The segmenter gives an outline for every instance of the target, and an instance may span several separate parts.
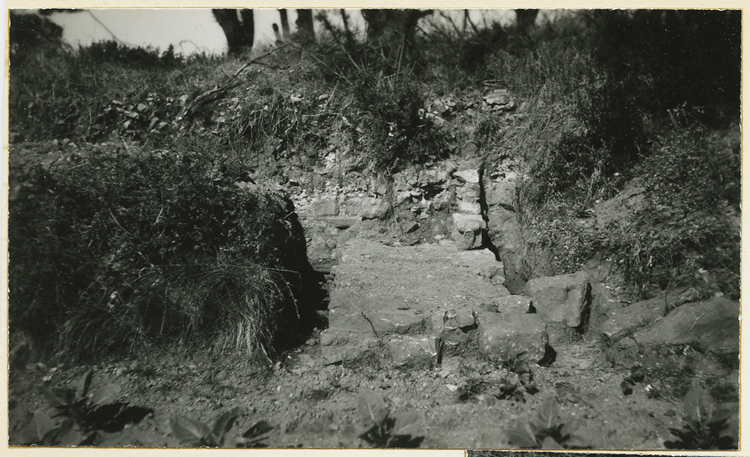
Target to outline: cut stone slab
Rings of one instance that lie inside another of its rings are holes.
[[[312,203],[310,210],[315,217],[335,216],[339,214],[339,208],[338,204],[336,200],[328,199],[323,200],[318,200]]]
[[[360,205],[359,215],[364,219],[384,219],[391,210],[390,205],[386,199],[369,197],[370,198],[363,198]]]
[[[601,326],[601,334],[611,342],[615,342],[632,333],[638,329],[653,323],[664,316],[665,312],[665,303],[662,297],[652,299],[643,301],[632,304],[619,310],[612,310],[609,317]]]
[[[454,172],[453,175],[454,178],[457,178],[467,183],[473,184],[477,184],[480,182],[479,169],[465,169],[467,170],[462,170]]]
[[[333,217],[328,217],[327,220],[329,225],[338,229],[346,229],[351,227],[355,225],[362,220],[360,217],[352,216],[335,216]]]
[[[533,314],[505,314],[484,312],[478,314],[477,318],[479,325],[479,351],[492,360],[498,362],[507,362],[513,360],[525,360],[531,363],[539,363],[544,359],[549,341],[545,324],[539,315]]]
[[[739,302],[729,300],[723,297],[715,297],[709,300],[682,305],[657,322],[644,329],[637,332],[632,338],[640,345],[658,345],[663,344],[676,345],[691,344],[698,345],[711,352],[722,354],[730,354],[739,353],[739,323],[740,307]]]
[[[459,200],[457,203],[459,213],[474,215],[481,215],[481,211],[482,212],[480,203],[477,201],[473,201]]]
[[[501,285],[505,282],[504,267],[503,263],[497,260],[494,253],[487,249],[469,250],[456,253],[452,260],[453,264],[459,267],[471,268],[480,276],[489,280],[496,285]]]
[[[437,347],[437,338],[430,335],[424,336],[409,336],[393,337],[388,341],[387,346],[392,358],[393,365],[397,367],[411,366],[415,366],[419,367],[436,365],[438,356]]]
[[[467,183],[463,185],[456,187],[456,197],[462,200],[474,202],[478,202],[480,198],[481,192],[481,186],[477,183],[473,184]]]
[[[538,278],[529,280],[526,285],[525,294],[531,297],[538,314],[548,323],[563,323],[572,328],[580,327],[591,304],[591,286],[584,271],[572,274]]]
[[[415,334],[424,333],[430,330],[431,326],[429,315],[406,311],[369,311],[366,316],[376,334]]]
[[[521,295],[510,295],[503,297],[499,297],[490,302],[485,304],[484,309],[494,313],[517,314],[529,314],[533,312],[532,299],[529,297]]]
[[[455,213],[452,215],[455,229],[462,234],[468,232],[478,232],[486,228],[486,223],[481,215]]]

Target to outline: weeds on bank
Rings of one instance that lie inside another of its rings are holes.
[[[122,388],[117,384],[108,384],[89,394],[94,372],[90,369],[81,379],[76,390],[52,387],[45,387],[44,393],[51,405],[57,409],[57,415],[73,419],[80,426],[86,429],[96,426],[101,426],[101,418],[107,415],[104,410],[107,406],[115,404]]]
[[[400,412],[393,415],[385,404],[383,397],[374,392],[364,391],[357,398],[357,408],[362,425],[357,435],[361,438],[377,448],[411,448],[418,447],[422,441],[421,431],[424,425],[424,419],[420,414],[414,411]]]
[[[582,419],[577,418],[571,419],[562,417],[560,408],[555,398],[549,397],[544,403],[530,422],[521,422],[514,427],[505,431],[506,438],[510,444],[520,448],[533,449],[584,449],[591,447],[575,434],[583,424]]]
[[[262,442],[273,428],[270,424],[263,420],[256,422],[239,437],[229,433],[238,417],[245,413],[242,408],[234,408],[234,409],[217,417],[212,426],[196,420],[180,415],[173,416],[170,420],[170,426],[173,434],[179,440],[181,445],[188,447],[211,447],[232,448],[241,447],[245,448],[264,447]]]
[[[58,423],[43,410],[34,411],[31,420],[24,426],[10,433],[10,443],[16,445],[73,446],[91,444],[96,436],[98,430],[110,432],[121,430],[126,424],[138,422],[153,411],[147,408],[134,407],[119,401],[121,388],[118,384],[108,384],[91,391],[94,370],[89,370],[79,381],[75,389],[62,388],[45,385],[43,391],[44,396],[57,412],[52,416],[64,418]]]
[[[720,449],[724,450],[737,449],[736,432],[730,429],[728,422],[730,418],[737,415],[738,411],[727,408],[717,408],[712,402],[709,394],[696,379],[684,400],[682,407],[683,424],[681,428],[669,428],[670,433],[676,438],[674,440],[664,441],[664,445],[669,449],[702,450]]]

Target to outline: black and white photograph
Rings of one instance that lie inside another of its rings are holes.
[[[737,7],[708,9],[539,9],[385,8],[211,8],[7,8],[7,108],[3,198],[5,281],[2,321],[7,333],[7,449],[74,447],[115,448],[411,449],[461,450],[471,457],[552,457],[550,451],[736,451],[740,449],[740,336],[743,11]]]

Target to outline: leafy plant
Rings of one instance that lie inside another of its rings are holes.
[[[517,401],[525,401],[525,395],[538,392],[538,387],[533,379],[533,375],[530,369],[528,362],[524,360],[512,360],[509,365],[510,374],[500,382],[499,391],[494,395],[499,399],[511,399]]]
[[[39,411],[35,411],[30,421],[18,431],[10,434],[10,444],[27,445],[56,446],[74,446],[88,444],[95,437],[96,432],[83,433],[76,425],[72,419],[65,419],[57,425],[45,412]]]
[[[720,449],[724,450],[737,449],[736,437],[732,433],[727,421],[737,412],[727,408],[716,408],[711,400],[708,393],[696,379],[684,400],[682,409],[683,425],[680,429],[672,428],[668,429],[677,439],[673,441],[665,441],[665,446],[669,449],[678,449],[697,450]]]
[[[103,428],[108,420],[117,415],[121,406],[115,403],[122,388],[117,384],[108,384],[89,394],[93,376],[93,370],[89,370],[81,379],[76,389],[70,389],[50,387],[45,387],[44,394],[53,407],[57,408],[57,415],[69,418],[85,430],[96,428]],[[42,418],[39,418],[40,424],[44,423]]]
[[[423,439],[420,433],[424,423],[423,417],[415,411],[402,412],[392,415],[386,406],[382,396],[374,392],[362,392],[358,397],[358,410],[363,426],[358,436],[374,446],[380,448],[405,448],[418,447]]]
[[[230,411],[222,414],[216,418],[212,428],[202,422],[180,415],[173,416],[170,420],[170,425],[173,433],[182,445],[190,447],[217,447],[226,448],[243,447],[247,448],[256,447],[263,447],[261,441],[266,438],[268,433],[273,427],[264,420],[258,421],[240,436],[236,436],[229,433],[237,418],[243,414],[243,409],[238,407]]]
[[[523,448],[532,449],[583,449],[590,448],[575,432],[584,424],[580,418],[568,419],[562,417],[560,408],[556,400],[550,396],[545,402],[532,421],[519,423],[514,428],[504,431],[510,444]]]

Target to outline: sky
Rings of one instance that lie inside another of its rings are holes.
[[[67,14],[55,13],[49,18],[63,27],[63,39],[75,47],[97,41],[113,39],[113,35],[119,40],[130,45],[149,46],[165,49],[171,44],[175,46],[176,51],[185,54],[198,52],[221,53],[226,51],[226,42],[222,30],[213,18],[210,9],[93,9],[84,12]],[[259,9],[255,11],[256,33],[256,43],[275,41],[272,26],[273,22],[279,23],[279,12],[273,9]],[[289,14],[292,27],[297,15],[291,10]]]
[[[176,51],[183,54],[202,53],[221,53],[226,51],[226,42],[222,30],[215,21],[209,9],[93,9],[75,13],[58,13],[51,15],[50,19],[63,27],[63,39],[75,47],[97,41],[116,39],[131,45],[156,47],[164,50],[171,44],[175,46]],[[272,23],[280,23],[278,9],[255,9],[255,44],[271,43],[275,40],[272,28]],[[507,25],[513,21],[514,12],[507,10],[473,10],[470,17],[478,24],[495,20]],[[443,14],[454,16],[460,25],[462,10],[442,10],[433,15],[437,20],[441,20]],[[362,28],[363,22],[357,10],[349,10],[354,22]],[[293,33],[296,11],[289,8],[288,13],[290,26]],[[338,15],[332,14],[335,23]],[[316,20],[316,27],[320,25]]]

